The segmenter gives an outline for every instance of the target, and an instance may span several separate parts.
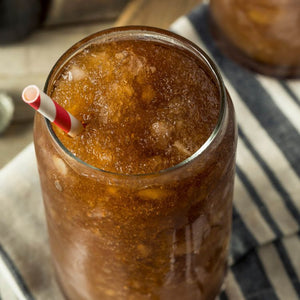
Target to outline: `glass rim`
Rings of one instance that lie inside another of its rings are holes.
[[[224,83],[220,73],[217,67],[210,57],[199,47],[191,41],[173,32],[158,28],[147,26],[134,26],[115,27],[99,31],[88,36],[77,42],[64,52],[54,65],[49,74],[46,80],[44,88],[44,92],[47,93],[51,79],[55,79],[67,61],[88,46],[94,41],[95,42],[99,39],[112,38],[117,36],[121,33],[126,33],[126,39],[139,37],[144,40],[149,40],[159,42],[167,42],[169,45],[178,46],[201,60],[212,74],[212,78],[216,80],[215,85],[216,83],[219,92],[220,104],[219,116],[213,131],[204,143],[200,147],[200,148],[184,160],[175,165],[155,172],[145,173],[130,174],[113,172],[96,167],[82,160],[67,149],[55,133],[52,127],[52,123],[44,117],[48,131],[53,139],[60,149],[72,159],[84,166],[100,172],[104,174],[130,178],[131,177],[139,177],[139,178],[164,174],[169,173],[189,164],[201,155],[212,143],[214,141],[220,130],[224,120],[227,95]]]

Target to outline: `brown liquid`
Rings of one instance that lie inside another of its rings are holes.
[[[62,289],[68,299],[77,300],[141,300],[146,299],[161,300],[213,300],[219,292],[225,274],[231,224],[231,213],[236,137],[235,119],[231,101],[228,97],[224,104],[224,115],[216,136],[210,143],[206,150],[186,164],[161,173],[137,176],[113,174],[94,169],[78,161],[66,153],[50,135],[44,119],[38,114],[35,121],[35,144],[49,233],[49,237],[55,270]],[[169,45],[159,45],[151,40],[137,43],[130,41],[104,46],[108,55],[116,58],[103,63],[114,75],[114,68],[108,67],[110,63],[115,64],[121,56],[116,54],[129,49],[135,52],[135,57],[145,57],[149,64],[141,80],[137,82],[138,75],[127,71],[132,64],[123,62],[114,76],[130,78],[124,84],[104,79],[102,85],[96,84],[108,98],[102,99],[99,111],[104,107],[117,113],[108,113],[106,122],[102,119],[103,114],[96,113],[102,118],[95,118],[94,96],[85,96],[83,101],[91,101],[84,116],[81,109],[76,110],[74,99],[78,99],[74,85],[78,83],[66,79],[70,70],[74,79],[74,64],[63,69],[62,76],[51,73],[47,87],[58,101],[64,94],[70,110],[88,124],[85,132],[75,142],[63,134],[57,133],[66,145],[76,151],[80,140],[90,150],[86,150],[80,145],[78,155],[94,165],[93,157],[88,151],[98,152],[104,147],[102,143],[107,136],[108,127],[115,131],[107,142],[108,153],[126,160],[118,162],[115,158],[105,165],[105,169],[129,172],[149,172],[168,167],[190,155],[173,146],[178,141],[191,152],[199,148],[215,126],[220,111],[216,80],[206,67],[201,67],[200,58]],[[124,126],[138,136],[137,144],[130,134],[128,144]],[[167,135],[163,129],[168,123],[178,129]],[[154,166],[147,162],[154,157],[161,156],[161,162]],[[186,101],[177,108],[178,99],[173,103],[175,94]],[[159,121],[158,127],[162,135],[154,135],[151,131]],[[115,145],[120,145],[127,155],[116,152]],[[103,168],[103,158],[97,154],[95,160]],[[87,90],[83,95],[95,95],[96,91]],[[95,132],[90,128],[101,125],[101,131]],[[85,60],[94,58],[91,53],[85,54]],[[99,57],[93,67],[98,70]],[[82,141],[91,134],[90,142]],[[166,37],[172,34],[160,30]],[[148,143],[140,142],[142,136]],[[101,46],[94,46],[97,53]],[[134,119],[140,113],[140,121]],[[179,130],[181,126],[190,131]],[[123,37],[126,31],[118,33]],[[62,58],[58,66],[65,62]],[[140,145],[136,150],[132,145]],[[80,70],[85,68],[82,64]]]
[[[71,59],[53,88],[52,98],[86,124],[86,128],[82,134],[74,138],[69,137],[61,131],[55,130],[58,136],[69,150],[84,161],[98,168],[119,173],[132,174],[157,172],[177,164],[193,154],[208,138],[216,125],[219,116],[220,104],[217,88],[209,77],[194,58],[178,50],[168,48],[162,45],[143,41],[121,41],[109,44],[92,45]]]

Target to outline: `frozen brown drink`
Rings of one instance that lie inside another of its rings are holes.
[[[190,42],[172,33],[158,29],[138,27],[112,29],[95,34],[76,44],[61,57],[49,75],[45,90],[56,101],[84,123],[85,128],[82,133],[74,137],[70,137],[37,114],[35,122],[35,143],[54,265],[58,280],[67,299],[123,299],[138,300],[147,299],[210,300],[217,296],[225,274],[231,225],[231,213],[236,143],[236,126],[232,104],[216,69],[203,52]]]

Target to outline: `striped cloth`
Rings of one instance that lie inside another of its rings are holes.
[[[233,228],[231,248],[231,265],[226,280],[225,291],[221,294],[220,299],[241,300],[295,300],[300,298],[300,179],[300,81],[294,80],[287,81],[274,79],[253,73],[241,67],[234,62],[223,56],[217,47],[210,33],[209,22],[209,11],[208,4],[203,4],[196,9],[188,16],[182,17],[173,24],[171,29],[196,43],[210,55],[219,67],[227,88],[235,106],[238,123],[239,135],[235,184],[233,219]]]
[[[171,29],[200,45],[215,61],[220,68],[226,85],[234,103],[239,124],[239,137],[237,157],[237,170],[235,187],[230,267],[225,281],[224,290],[219,297],[220,300],[293,300],[300,299],[300,178],[300,81],[282,81],[251,73],[224,57],[216,47],[210,35],[208,25],[208,9],[206,5],[201,5],[188,16],[180,18],[172,25]],[[0,172],[0,300],[7,300],[62,300],[63,298],[55,282],[51,265],[43,209],[33,146],[32,143],[4,168]]]

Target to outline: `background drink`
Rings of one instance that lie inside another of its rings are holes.
[[[128,79],[101,81],[106,91],[114,88],[112,95],[118,95],[117,100],[125,94],[119,104],[123,105],[127,98],[133,96],[128,105],[132,106],[134,95],[130,88],[141,88],[136,100],[147,102],[139,108],[130,107],[130,113],[126,115],[126,109],[118,110],[109,116],[105,126],[100,127],[105,132],[109,128],[116,128],[110,138],[112,148],[104,152],[101,144],[94,147],[98,135],[92,137],[92,153],[99,149],[111,157],[104,166],[100,155],[95,162],[90,154],[86,155],[81,143],[85,143],[89,137],[79,137],[74,141],[55,130],[61,140],[57,139],[50,125],[40,116],[36,116],[35,131],[35,142],[54,264],[61,286],[69,299],[211,299],[217,295],[224,275],[231,222],[231,210],[236,134],[232,103],[226,96],[222,82],[201,51],[185,40],[173,34],[153,29],[131,28],[112,30],[96,34],[77,44],[60,59],[49,76],[45,90],[57,99],[73,100],[68,93],[74,93],[74,86],[69,89],[75,73],[81,81],[88,77],[82,71],[89,68],[85,64],[73,71],[67,68],[80,64],[80,55],[91,57],[96,54],[109,55],[101,63],[110,78],[110,68],[103,63],[110,63],[113,54],[116,60],[125,58],[120,55],[132,47],[136,63],[142,57],[151,64],[142,64],[141,68],[148,70],[142,80],[131,71],[125,73]],[[136,141],[126,143],[127,136],[120,129],[123,116],[136,136],[143,138],[154,135],[153,139],[145,142],[137,152],[130,145]],[[171,109],[170,104],[178,105],[180,101],[171,97],[173,89],[171,84],[177,77],[179,97],[186,93],[185,104],[177,112],[180,116],[169,118],[168,113],[177,111]],[[160,76],[149,85],[149,76],[161,72],[159,67],[165,61],[169,62],[164,69],[172,79],[169,83]],[[118,138],[122,139],[123,151],[133,158],[131,165],[122,153],[116,160]],[[89,132],[92,118],[83,112],[81,105],[77,112],[87,124],[85,135]],[[79,145],[78,157],[103,169],[101,170],[84,163],[67,150],[61,141],[75,151]],[[83,47],[91,43],[103,43],[109,40],[111,45],[100,49]],[[191,110],[197,103],[197,113],[201,108],[203,113],[193,124]],[[174,72],[176,64],[182,69],[186,64],[190,64],[189,72]],[[83,88],[77,95],[85,97],[83,91],[90,92],[86,84],[79,84]],[[131,114],[140,116],[140,122],[130,123]],[[134,86],[126,84],[134,77],[140,85]],[[139,126],[144,127],[147,123],[150,129],[140,134]],[[153,116],[150,107],[154,100],[153,109],[162,110]],[[163,50],[171,55],[171,59],[161,55]],[[169,130],[168,123],[173,123],[175,133]],[[122,74],[122,67],[131,66],[123,62],[119,69]],[[71,112],[76,115],[76,107],[70,106]],[[184,127],[183,120],[193,126]],[[99,143],[107,136],[107,131],[104,136],[100,136]],[[151,61],[147,48],[154,55]],[[72,56],[74,64],[66,61]],[[181,115],[187,105],[189,110]],[[183,143],[191,137],[191,143]],[[206,93],[200,85],[208,88]],[[143,122],[142,118],[153,122]],[[74,52],[80,53],[74,58]],[[146,51],[143,56],[139,51]],[[158,127],[160,135],[156,135]],[[124,85],[119,89],[120,82]],[[152,163],[147,163],[150,157]],[[157,171],[168,168],[162,172]]]
[[[300,2],[297,0],[254,0],[250,1],[236,0],[211,0],[210,7],[214,33],[222,50],[231,57],[246,66],[256,71],[270,75],[282,77],[299,77],[300,73],[300,60],[299,56],[300,50]]]

